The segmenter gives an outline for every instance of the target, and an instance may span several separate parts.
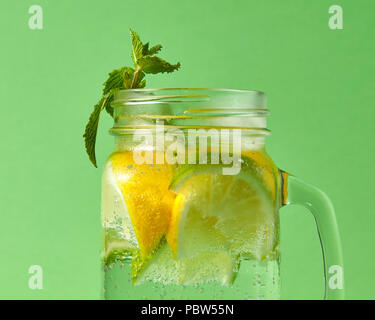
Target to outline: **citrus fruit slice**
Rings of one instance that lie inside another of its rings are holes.
[[[242,162],[242,169],[238,175],[222,175],[222,165],[187,165],[176,173],[170,188],[177,193],[172,213],[171,222],[167,234],[167,239],[175,257],[192,257],[203,252],[229,252],[234,256],[250,256],[258,260],[262,260],[272,253],[276,240],[276,212],[272,195],[266,184],[258,174],[254,162],[250,159],[243,157]]]
[[[118,232],[114,229],[105,229],[104,242],[104,249],[102,254],[104,265],[110,269],[116,262],[121,261],[125,259],[128,259],[134,255],[136,248],[131,242],[121,237]]]
[[[134,231],[139,249],[141,254],[146,257],[155,249],[166,232],[168,227],[172,208],[175,196],[173,192],[168,189],[173,173],[172,166],[166,165],[149,165],[145,164],[139,165],[134,162],[132,152],[118,152],[111,155],[109,161],[111,163],[113,178],[124,200],[125,206],[131,221],[131,227]]]

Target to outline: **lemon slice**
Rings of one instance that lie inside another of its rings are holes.
[[[154,249],[156,249],[160,241],[165,234],[168,227],[172,208],[175,196],[173,192],[168,189],[173,173],[172,166],[166,165],[158,165],[136,164],[133,159],[133,152],[118,152],[111,155],[109,162],[111,163],[114,180],[125,202],[127,211],[131,221],[131,225],[134,231],[140,252],[145,257],[151,254]]]
[[[273,251],[277,236],[276,231],[276,211],[272,195],[264,181],[259,177],[253,163],[250,159],[244,158],[242,169],[238,175],[223,175],[221,165],[194,165],[186,166],[178,172],[172,183],[171,187],[177,194],[172,213],[171,221],[167,236],[168,242],[176,258],[187,257],[193,257],[204,252],[228,252],[235,256],[249,256],[261,261],[274,252]]]

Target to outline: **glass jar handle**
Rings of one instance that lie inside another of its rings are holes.
[[[281,172],[283,184],[282,201],[282,205],[297,204],[302,205],[308,209],[314,217],[316,224],[321,244],[323,256],[325,284],[325,290],[324,299],[333,300],[344,299],[343,276],[343,263],[341,245],[337,223],[333,206],[326,194],[317,188],[304,182],[296,177],[285,172]]]

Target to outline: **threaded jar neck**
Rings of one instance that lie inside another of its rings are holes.
[[[114,111],[114,126],[109,131],[115,135],[122,135],[133,134],[134,129],[151,129],[161,122],[166,129],[174,128],[183,130],[194,129],[208,129],[212,128],[223,129],[241,129],[246,135],[265,136],[271,133],[266,127],[266,118],[269,113],[266,104],[266,94],[258,91],[223,89],[185,88],[169,88],[167,89],[138,89],[120,90],[115,95],[112,104]]]

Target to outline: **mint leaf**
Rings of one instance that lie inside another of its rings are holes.
[[[143,45],[140,39],[138,34],[131,29],[130,30],[131,39],[132,45],[132,58],[135,65],[137,64],[137,60],[143,56]]]
[[[151,56],[157,53],[162,49],[162,45],[158,44],[160,45],[156,45],[152,47],[148,50],[147,55],[150,55]]]
[[[137,89],[138,88],[144,88],[146,85],[146,80],[145,79],[141,81],[138,83]]]
[[[172,72],[179,69],[180,65],[179,61],[177,64],[173,65],[162,59],[156,56],[144,56],[138,60],[138,64],[145,73],[149,73],[154,74],[167,72],[168,73]]]
[[[110,104],[110,100],[113,98],[113,94],[114,90],[110,91],[105,97],[102,97],[100,101],[94,106],[94,109],[90,116],[88,123],[87,123],[83,137],[84,137],[86,150],[90,160],[96,168],[97,167],[95,151],[96,138],[97,134],[98,125],[101,112],[107,106],[105,105]]]
[[[97,167],[95,152],[96,139],[99,121],[101,113],[104,109],[113,117],[114,110],[111,104],[114,95],[118,90],[136,88],[143,88],[146,86],[145,73],[157,74],[156,73],[172,72],[176,70],[180,67],[180,62],[174,65],[154,55],[161,50],[162,46],[159,44],[150,48],[149,42],[143,44],[140,39],[139,35],[134,31],[130,29],[130,33],[132,45],[132,56],[134,67],[124,67],[116,69],[109,73],[108,79],[104,83],[102,97],[99,102],[95,105],[85,129],[84,136],[86,151],[92,163]]]
[[[110,73],[108,78],[104,84],[103,93],[103,97],[110,93],[112,90],[116,89],[120,89],[124,88],[124,80],[125,74],[129,68],[124,67],[119,69],[114,70]],[[113,109],[110,103],[106,103],[105,106],[106,111],[112,116],[113,116]]]
[[[131,88],[131,85],[134,72],[126,71],[124,74],[124,87],[127,88]]]
[[[136,85],[136,88],[138,88],[140,83],[144,78],[145,77],[145,73],[141,71],[138,71],[138,77]]]
[[[130,88],[137,88],[141,87],[143,88],[145,84],[142,80],[143,77],[141,76],[141,72],[154,74],[167,72],[168,73],[172,72],[176,70],[180,67],[180,62],[174,65],[154,55],[160,51],[162,47],[160,44],[154,46],[149,49],[149,41],[145,44],[142,43],[138,34],[131,29],[130,30],[132,45],[132,57],[134,64],[134,70],[133,77],[131,83]],[[128,80],[127,83],[128,86]]]
[[[143,55],[147,55],[149,51],[149,42],[147,42],[147,43],[143,45],[142,54]]]
[[[108,79],[104,82],[103,95],[103,96],[109,93],[112,89],[117,88],[121,88],[123,85],[125,69],[127,69],[124,67],[122,68],[113,70],[113,71],[109,73],[109,75]]]

